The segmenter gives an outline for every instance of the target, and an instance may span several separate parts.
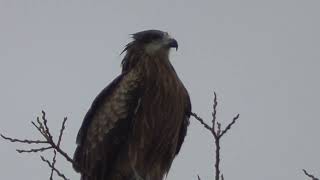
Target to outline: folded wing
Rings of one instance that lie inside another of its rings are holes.
[[[74,167],[76,171],[81,172],[83,180],[103,179],[107,177],[117,157],[117,154],[121,148],[126,142],[131,129],[133,117],[138,105],[139,99],[141,97],[143,88],[141,82],[137,73],[131,72],[124,73],[119,76],[98,95],[92,104],[84,119],[81,127],[78,133],[77,140],[77,148],[74,155],[74,160],[75,162]]]

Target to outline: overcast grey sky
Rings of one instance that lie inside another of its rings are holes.
[[[75,147],[75,137],[83,118],[93,99],[120,71],[121,52],[125,44],[130,41],[128,34],[147,29],[160,29],[168,32],[179,41],[179,51],[171,53],[171,61],[190,94],[194,111],[209,121],[212,101],[213,91],[217,91],[219,103],[218,119],[227,123],[236,113],[240,113],[240,120],[224,138],[222,144],[222,169],[226,180],[244,179],[253,180],[277,180],[284,179],[297,180],[306,179],[300,169],[306,168],[320,177],[320,123],[319,119],[320,85],[319,79],[320,57],[320,0],[274,0],[178,1],[110,1],[94,0],[90,1],[74,0],[0,0],[0,110],[0,132],[19,137],[39,137],[29,122],[39,116],[42,109],[46,110],[51,128],[57,132],[64,116],[68,116],[67,128],[62,146],[71,156]],[[175,160],[167,180],[196,179],[197,174],[201,175],[203,180],[213,179],[213,150],[211,136],[193,119],[180,155]],[[13,150],[18,146],[0,140],[0,179],[28,179],[39,180],[48,179],[50,171],[45,164],[40,161],[38,155],[20,155]],[[59,166],[68,177],[75,180],[79,178],[68,163],[59,158]]]

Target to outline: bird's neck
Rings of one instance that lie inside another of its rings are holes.
[[[174,70],[169,60],[169,51],[167,50],[161,51],[151,54],[142,50],[134,50],[128,49],[127,53],[122,62],[122,71],[125,72],[129,71],[134,68],[140,68],[144,69],[148,71],[152,70],[153,73],[161,72],[165,72],[166,69],[170,71],[170,70],[174,72]]]

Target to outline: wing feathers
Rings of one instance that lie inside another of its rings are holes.
[[[132,126],[132,119],[135,111],[138,104],[138,100],[141,96],[142,92],[142,84],[138,73],[134,72],[123,73],[118,77],[97,96],[85,117],[81,127],[78,133],[77,140],[78,147],[77,148],[74,155],[74,160],[76,163],[74,166],[75,170],[79,171],[84,168],[88,174],[98,174],[101,168],[106,169],[111,166],[119,149],[126,140],[131,126]],[[95,167],[89,167],[89,165],[95,165]]]

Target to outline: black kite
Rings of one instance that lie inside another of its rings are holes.
[[[169,54],[170,48],[178,48],[178,44],[176,40],[170,37],[168,33],[157,30],[148,30],[133,34],[133,41],[127,45],[124,51],[126,54],[122,62],[122,73],[97,96],[85,117],[77,137],[77,147],[74,156],[74,167],[82,176],[82,180],[162,180],[164,176],[169,170],[175,156],[178,154],[185,137],[189,120],[191,109],[190,99],[187,91],[177,75],[172,65],[169,60]]]

